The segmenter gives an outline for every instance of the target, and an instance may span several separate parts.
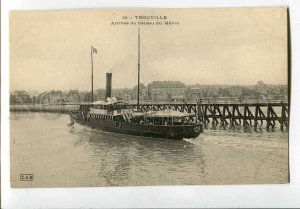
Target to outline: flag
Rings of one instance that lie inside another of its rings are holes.
[[[97,49],[92,46],[91,47],[92,53],[96,53],[97,55]]]

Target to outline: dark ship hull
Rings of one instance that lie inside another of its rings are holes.
[[[201,124],[183,125],[163,125],[143,124],[120,121],[109,120],[107,119],[92,118],[85,116],[79,111],[70,111],[70,115],[72,120],[79,124],[83,125],[88,126],[95,129],[105,131],[107,132],[120,133],[128,135],[134,135],[139,136],[161,138],[182,140],[184,138],[195,138],[199,136],[203,131]]]

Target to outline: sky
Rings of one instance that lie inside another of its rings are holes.
[[[138,28],[140,28],[141,42],[140,50],[141,60],[141,83],[147,84],[155,80],[179,80],[188,85],[193,84],[205,84],[254,85],[260,80],[268,84],[287,84],[287,31],[286,8],[245,8],[205,9],[159,9],[137,10],[70,10],[48,11],[14,11],[10,13],[10,90],[68,90],[72,89],[85,90],[91,90],[91,46],[97,49],[97,54],[93,54],[94,78],[94,88],[105,88],[105,73],[110,71],[113,75],[113,88],[131,88],[137,84]],[[136,16],[166,16],[166,20],[136,20]],[[171,25],[165,25],[165,21],[176,23]],[[129,25],[119,25],[120,21]],[[160,21],[161,25],[155,23]]]

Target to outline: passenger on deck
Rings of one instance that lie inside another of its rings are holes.
[[[190,126],[193,122],[194,124],[194,119],[193,118],[189,118],[189,124]]]

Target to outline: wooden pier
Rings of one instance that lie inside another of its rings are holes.
[[[215,125],[226,126],[228,125],[233,126],[239,125],[240,126],[246,126],[253,125],[255,131],[257,130],[257,126],[265,124],[268,131],[273,129],[277,122],[280,126],[280,129],[283,130],[284,128],[288,129],[289,114],[288,103],[286,102],[241,102],[238,103],[222,102],[207,103],[179,104],[166,103],[164,104],[139,104],[139,110],[145,112],[151,110],[155,111],[168,109],[183,112],[193,113],[198,114],[198,118],[202,123],[206,124],[210,123],[215,126]],[[130,104],[128,108],[132,108],[137,109],[137,104]]]
[[[287,103],[249,103],[229,104],[226,103],[222,104],[198,104],[198,110],[199,120],[205,123],[210,123],[210,122],[214,125],[220,124],[221,126],[232,125],[230,126],[239,125],[246,126],[253,125],[255,132],[257,129],[258,124],[262,125],[265,121],[266,125],[266,129],[269,130],[274,128],[277,121],[280,125],[280,129],[288,128],[288,116],[289,112]]]

